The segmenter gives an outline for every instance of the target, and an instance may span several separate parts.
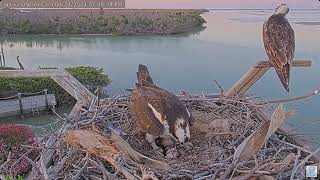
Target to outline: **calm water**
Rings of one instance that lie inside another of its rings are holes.
[[[203,91],[207,93],[219,92],[213,83],[213,79],[219,81],[225,89],[230,87],[254,64],[259,60],[265,60],[266,56],[262,42],[262,23],[273,11],[252,11],[212,11],[202,16],[208,21],[206,29],[190,34],[171,36],[156,36],[122,37],[89,35],[85,36],[74,36],[66,35],[62,36],[50,35],[24,36],[1,36],[1,40],[6,53],[7,65],[16,66],[15,57],[19,55],[26,68],[35,68],[39,66],[62,67],[83,65],[103,67],[113,80],[112,87],[108,88],[108,92],[115,93],[120,90],[133,87],[135,80],[135,73],[139,63],[147,64],[156,83],[163,87],[175,92],[185,90],[194,93],[199,93]],[[296,68],[292,70],[290,91],[288,95],[283,88],[274,71],[270,71],[250,90],[251,94],[268,99],[272,99],[289,96],[300,95],[320,87],[320,61],[320,55],[318,51],[320,44],[320,28],[319,24],[320,11],[293,11],[288,16],[296,33],[296,59],[311,59],[313,63],[311,68]],[[296,125],[304,122],[320,120],[320,96],[298,102],[287,104],[288,109],[296,109],[297,115],[289,122]],[[317,137],[320,124],[316,123],[300,129],[300,132]]]

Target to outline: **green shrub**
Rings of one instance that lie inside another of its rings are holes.
[[[56,97],[58,105],[67,104],[72,102],[73,98],[51,79],[49,78],[0,78],[0,91],[5,91],[16,90],[23,93],[32,93],[41,91],[48,88],[49,93],[54,93]],[[105,87],[111,83],[109,76],[105,74],[103,68],[79,66],[79,67],[66,68],[67,71],[92,92],[96,90],[97,87]],[[54,69],[47,67],[41,68],[41,67],[38,69]]]
[[[0,32],[6,34],[89,34],[103,34],[126,35],[158,34],[174,34],[192,31],[193,27],[201,26],[205,21],[200,15],[205,10],[180,11],[174,10],[167,12],[158,12],[156,11],[151,14],[139,10],[132,13],[120,14],[116,13],[82,14],[62,17],[56,16],[45,16],[37,18],[28,14],[22,15],[19,13],[8,15],[11,13],[7,13],[0,14]]]

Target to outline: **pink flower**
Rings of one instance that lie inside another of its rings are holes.
[[[10,151],[11,153],[11,160],[9,164],[7,166],[7,171],[17,159],[19,159],[21,154],[23,154],[29,150],[30,149],[21,145],[34,145],[36,142],[35,136],[33,131],[31,127],[21,125],[3,124],[5,125],[0,125],[0,164],[4,163],[7,159],[6,159]],[[14,171],[15,175],[22,175],[28,172],[28,171],[31,167],[30,163],[25,159],[21,159],[14,167]],[[29,156],[35,156],[36,151],[31,153],[30,152]],[[6,170],[2,170],[5,172],[0,171],[0,175],[2,173],[6,174]]]

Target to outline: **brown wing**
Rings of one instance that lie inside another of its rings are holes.
[[[264,23],[263,30],[263,38],[265,49],[270,61],[274,67],[276,71],[281,82],[286,90],[289,91],[290,72],[295,51],[295,42],[294,31],[288,21],[284,16],[280,15],[273,15]]]
[[[141,131],[157,136],[161,135],[164,130],[164,126],[163,125],[155,116],[151,109],[148,105],[151,101],[156,102],[161,102],[160,97],[151,92],[145,91],[142,89],[137,89],[135,90],[134,90],[130,98],[129,108],[132,115],[135,120]],[[155,107],[154,103],[152,104],[156,109],[157,111],[161,113],[162,109],[158,107]]]
[[[161,101],[160,106],[161,104],[161,107],[157,107],[159,103],[155,102],[151,105],[154,105],[162,111],[160,112],[164,114],[164,117],[167,121],[171,129],[173,127],[177,118],[184,118],[182,119],[188,120],[190,125],[193,125],[193,121],[192,116],[190,112],[188,114],[188,111],[184,105],[176,95],[160,88],[158,89],[145,87],[144,89],[152,92],[156,94],[160,97]]]
[[[138,83],[136,83],[137,89],[133,91],[131,98],[130,109],[131,112],[142,131],[148,132],[150,134],[157,136],[161,134],[164,129],[163,122],[160,122],[155,116],[152,110],[148,105],[149,102],[152,106],[157,112],[161,114],[161,119],[162,121],[166,120],[170,128],[170,132],[173,132],[174,123],[177,118],[183,118],[190,121],[189,122],[192,126],[192,118],[188,114],[187,110],[179,99],[173,94],[159,87],[154,84],[152,79],[146,66],[140,64],[138,70],[137,75]]]

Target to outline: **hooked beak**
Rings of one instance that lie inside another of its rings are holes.
[[[182,142],[180,142],[178,138],[173,134],[169,134],[171,135],[169,136],[171,140],[175,141],[176,142],[182,144],[187,143],[191,140],[190,139],[189,137],[185,137],[184,141]]]
[[[174,136],[176,135],[173,134],[169,134],[171,135],[169,136],[171,140],[176,141],[174,142],[179,142],[178,138]]]

